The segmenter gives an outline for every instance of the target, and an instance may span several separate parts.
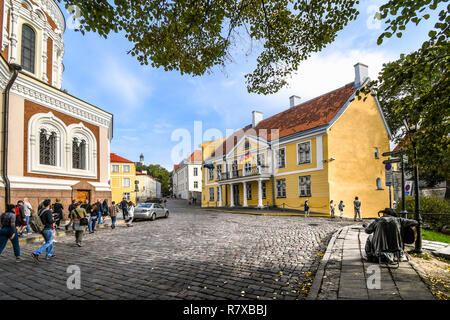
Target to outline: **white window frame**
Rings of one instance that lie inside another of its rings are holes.
[[[257,165],[264,166],[266,165],[265,158],[265,153],[260,153],[258,154],[257,155],[257,162],[256,160]],[[262,157],[262,162],[261,160]]]
[[[120,173],[120,165],[112,164],[111,167],[112,165],[111,172],[114,173]],[[117,167],[117,171],[114,170],[115,167]]]
[[[123,169],[123,173],[130,173],[131,171],[131,166],[129,165],[122,165]]]
[[[216,169],[216,175],[218,180],[220,180],[222,175],[222,164],[217,164]]]
[[[377,191],[378,190],[383,190],[381,178],[379,177],[377,177],[376,182]]]
[[[208,175],[209,181],[213,181],[214,179],[214,168],[208,168]]]
[[[267,195],[266,194],[266,189],[267,191],[266,186],[267,188],[266,183],[267,182],[263,182],[261,183],[262,199],[266,199]]]
[[[193,168],[193,176],[198,176],[198,168],[194,167],[196,168]]]
[[[198,189],[198,181],[194,181],[194,188],[197,189]]]
[[[277,149],[276,156],[276,163],[277,169],[282,169],[286,168],[286,147],[282,147],[282,148]],[[280,163],[280,150],[284,150],[284,160],[283,165],[281,168]]]
[[[277,198],[286,198],[287,189],[286,186],[286,179],[284,178],[282,179],[277,179],[276,182],[276,188]],[[279,182],[283,182],[284,186],[284,190],[282,190],[284,194],[285,195],[281,194],[280,196]]]
[[[131,179],[127,177],[124,177],[122,180],[122,187],[125,188],[130,188],[131,186]],[[124,182],[127,181],[128,181],[128,185]]]
[[[303,141],[296,144],[297,150],[297,165],[309,164],[312,163],[312,141],[310,140],[308,141]],[[305,144],[309,144],[309,156],[307,160],[308,161],[300,162],[301,157],[300,154],[300,146]]]
[[[247,194],[246,197],[247,195],[247,200],[252,200],[252,189],[251,184],[247,184],[246,190]]]
[[[374,149],[374,153],[375,159],[380,159],[379,149],[376,147]]]
[[[214,188],[209,188],[209,201],[214,201]]]
[[[129,192],[123,192],[123,198],[125,198],[127,200],[131,200],[131,193]]]
[[[300,176],[298,177],[299,197],[311,197],[311,175],[306,175],[308,176]],[[305,187],[306,185],[306,189]]]
[[[252,163],[253,162],[249,161],[245,163],[244,162],[244,167],[243,167],[245,175],[253,173],[252,172]]]

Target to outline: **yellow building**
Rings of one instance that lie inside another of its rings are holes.
[[[314,213],[330,213],[330,199],[336,206],[336,214],[339,214],[337,206],[340,200],[345,201],[344,216],[354,217],[353,202],[357,195],[362,202],[361,211],[363,217],[376,217],[378,211],[389,206],[389,195],[385,183],[384,167],[382,163],[381,154],[390,150],[391,133],[376,98],[372,96],[359,100],[355,99],[356,91],[368,82],[368,67],[359,63],[355,65],[355,81],[335,90],[303,103],[299,102],[300,98],[293,95],[290,99],[290,108],[265,120],[261,112],[253,111],[253,120],[251,124],[236,132],[225,140],[211,155],[204,154],[202,207],[274,207],[303,210],[305,199],[309,200],[310,211]]]
[[[136,170],[135,163],[131,161],[121,157],[113,153],[110,154],[111,160],[111,181],[112,201],[115,201],[117,203],[121,202],[124,198],[131,201],[136,204],[136,193],[135,188],[136,174]]]

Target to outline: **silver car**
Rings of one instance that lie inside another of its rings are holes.
[[[169,213],[168,209],[164,208],[159,204],[155,203],[140,203],[142,204],[138,204],[135,208],[133,220],[142,219],[148,219],[152,221],[159,217],[163,217],[168,218],[169,214]]]

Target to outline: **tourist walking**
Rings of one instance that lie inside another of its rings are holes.
[[[308,199],[307,198],[304,204],[305,217],[309,217],[309,212],[310,208],[308,203]]]
[[[124,221],[125,220],[127,220],[128,212],[128,203],[125,197],[124,197],[120,204],[120,207],[122,211]]]
[[[16,228],[18,232],[18,236],[21,237],[23,236],[23,232],[26,228],[27,225],[26,218],[23,205],[23,201],[21,200],[19,200],[15,209],[15,216],[16,220],[15,222]]]
[[[54,223],[53,217],[53,213],[51,209],[51,199],[46,199],[43,203],[43,208],[39,215],[44,227],[42,234],[45,240],[44,244],[37,250],[31,254],[36,263],[39,261],[39,256],[46,250],[46,259],[49,259],[55,257],[54,253],[53,238],[53,232],[52,228]]]
[[[98,225],[100,225],[102,221],[103,210],[101,200],[99,199],[97,199],[97,202],[95,204],[97,212],[98,220]]]
[[[335,205],[332,199],[330,202],[330,210],[331,218],[335,218]]]
[[[344,208],[345,206],[342,200],[341,200],[339,204],[338,203],[338,208],[340,213],[340,217],[342,220],[343,216]]]
[[[107,199],[104,199],[103,203],[102,204],[102,212],[103,220],[105,220],[108,215],[108,204]]]
[[[69,209],[69,213],[76,208],[76,200],[72,200],[70,205],[69,206],[68,211]]]
[[[28,198],[24,198],[24,202],[23,206],[26,220],[27,226],[26,228],[27,234],[32,234],[32,232],[29,226],[29,223],[32,212],[32,206],[30,203]]]
[[[127,226],[130,227],[132,226],[133,219],[134,215],[134,211],[135,207],[133,202],[131,201],[129,201],[128,204],[128,220],[126,222]]]
[[[85,209],[80,207],[81,204],[79,202],[74,204],[74,208],[69,214],[70,223],[65,227],[67,231],[71,224],[73,226],[72,227],[75,232],[75,240],[76,244],[78,247],[82,247],[82,238],[85,230],[88,223],[87,218],[87,214],[85,210]]]
[[[115,229],[116,219],[117,221],[117,215],[119,211],[119,209],[115,203],[114,201],[113,201],[111,206],[109,206],[108,211],[108,213],[111,219],[111,228],[114,229]]]
[[[89,233],[91,234],[95,232],[95,226],[98,220],[98,209],[96,204],[95,204],[91,207],[91,211],[89,221]]]
[[[60,229],[60,223],[63,218],[63,211],[64,207],[63,206],[60,202],[60,199],[56,199],[56,201],[53,205],[53,214],[56,227],[56,229]]]
[[[9,204],[5,213],[0,216],[1,229],[0,230],[0,256],[3,251],[5,247],[8,240],[10,240],[13,246],[14,254],[16,258],[16,262],[20,262],[20,250],[19,239],[15,223],[16,221],[15,210],[16,206],[12,204]]]
[[[359,218],[357,219],[360,221],[362,221],[361,216],[361,202],[358,197],[359,196],[356,196],[354,202],[354,221],[356,221],[358,215]]]

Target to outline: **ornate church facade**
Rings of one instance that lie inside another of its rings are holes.
[[[5,202],[15,203],[27,196],[35,209],[42,200],[48,198],[61,200],[66,209],[72,199],[79,200],[111,199],[110,176],[110,143],[113,133],[113,115],[61,90],[63,67],[65,19],[55,0],[0,0],[0,50],[0,84],[2,92],[1,137],[1,152],[0,209],[4,210]]]

